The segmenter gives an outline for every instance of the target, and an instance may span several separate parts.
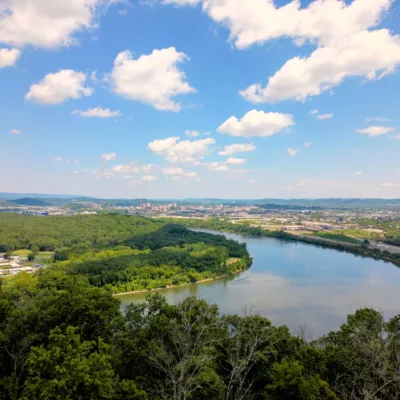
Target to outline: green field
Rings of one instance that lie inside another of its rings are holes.
[[[342,242],[359,244],[362,242],[361,241],[346,235],[337,233],[333,233],[322,231],[321,231],[314,233],[313,236],[317,236],[323,238],[340,241]]]

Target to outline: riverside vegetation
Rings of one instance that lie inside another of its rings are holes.
[[[400,315],[386,322],[376,310],[363,309],[349,316],[339,331],[331,333],[313,342],[306,342],[306,331],[302,330],[293,336],[285,326],[275,327],[265,318],[255,315],[219,315],[217,307],[195,298],[188,298],[177,305],[168,305],[163,297],[158,294],[149,297],[146,303],[128,306],[125,314],[121,314],[119,302],[106,288],[92,287],[83,275],[68,275],[56,270],[49,269],[38,274],[33,280],[24,275],[18,276],[5,286],[0,280],[0,398],[28,400],[84,399],[137,400],[198,400],[202,399],[229,400],[315,400],[398,399],[400,388],[399,375]]]
[[[0,242],[3,250],[32,249],[35,245],[42,251],[55,251],[55,263],[33,274],[23,274],[0,280],[0,399],[21,400],[91,399],[130,400],[198,400],[202,399],[231,400],[315,400],[398,399],[400,391],[400,315],[385,322],[381,314],[371,309],[363,309],[350,316],[340,329],[311,342],[307,341],[307,331],[303,327],[295,336],[284,326],[276,327],[266,318],[245,311],[242,315],[219,315],[217,306],[208,304],[203,300],[188,298],[176,305],[170,305],[158,294],[149,297],[145,303],[129,305],[122,314],[119,300],[111,294],[120,289],[158,286],[200,278],[228,273],[239,268],[247,268],[251,261],[245,246],[222,236],[190,231],[181,225],[135,217],[112,215],[48,218],[7,215],[9,231],[1,224]],[[50,245],[44,244],[47,239],[53,239]]]
[[[166,223],[140,217],[117,214],[106,214],[94,216],[48,217],[27,217],[14,214],[0,215],[0,251],[14,251],[22,248],[43,251],[54,251],[54,264],[49,267],[68,275],[83,275],[92,286],[107,288],[114,293],[170,287],[176,285],[186,284],[230,274],[248,268],[251,264],[251,259],[245,245],[218,235],[190,231],[182,225]]]
[[[288,233],[282,230],[274,231],[265,230],[259,227],[253,227],[248,223],[234,224],[228,221],[224,221],[219,219],[205,219],[207,220],[191,219],[178,220],[172,219],[163,219],[163,221],[167,221],[179,223],[191,228],[197,228],[237,233],[253,237],[271,237],[284,240],[301,242],[351,253],[364,257],[368,257],[393,263],[400,267],[400,253],[392,253],[386,250],[382,250],[378,248],[372,248],[368,245],[368,241],[361,242],[341,234],[336,235],[327,233],[321,233],[317,234],[320,238],[296,235]],[[384,240],[386,243],[394,245],[400,243],[397,238]],[[324,238],[338,241],[339,242],[329,241],[323,241]]]

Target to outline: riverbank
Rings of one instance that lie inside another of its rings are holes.
[[[241,269],[228,274],[219,276],[205,279],[194,282],[187,283],[176,285],[171,285],[166,287],[140,290],[132,291],[117,293],[111,295],[115,297],[132,294],[136,294],[148,292],[159,291],[175,288],[186,286],[199,284],[202,283],[214,281],[238,274],[238,273],[246,271],[246,270]]]
[[[213,219],[211,220],[180,220],[176,222],[184,225],[189,228],[206,229],[221,232],[226,232],[235,233],[250,237],[270,237],[283,240],[299,242],[350,253],[363,257],[367,257],[392,263],[400,268],[400,253],[394,253],[387,250],[382,250],[373,246],[364,244],[353,244],[326,239],[319,237],[310,237],[291,234],[284,231],[268,231],[258,227],[254,227],[244,224],[234,224],[229,222]]]

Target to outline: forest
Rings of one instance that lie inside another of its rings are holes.
[[[16,214],[0,215],[0,249],[11,255],[14,250],[29,249],[33,252],[54,250],[53,262],[47,267],[69,275],[84,275],[92,286],[105,287],[113,293],[117,293],[169,287],[227,275],[249,268],[252,261],[245,245],[228,239],[223,236],[191,231],[182,225],[168,223],[140,217],[117,214],[85,215],[66,217],[29,217]]]
[[[18,276],[5,286],[0,280],[0,398],[28,400],[78,399],[143,400],[198,400],[202,399],[229,400],[316,400],[397,399],[400,392],[399,368],[400,316],[385,321],[381,314],[371,309],[362,309],[349,316],[340,329],[313,341],[307,340],[307,331],[300,329],[294,336],[285,326],[275,327],[267,318],[248,313],[241,315],[220,315],[217,307],[199,299],[188,298],[176,305],[169,305],[160,294],[149,297],[146,303],[131,305],[121,314],[119,301],[106,289],[92,286],[84,275],[68,275],[52,268],[40,272],[33,280],[24,275]]]

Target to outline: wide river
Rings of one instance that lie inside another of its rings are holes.
[[[267,317],[276,325],[286,325],[295,333],[301,325],[315,337],[337,328],[345,321],[346,315],[361,307],[371,307],[381,311],[388,317],[400,314],[400,269],[393,264],[302,243],[288,242],[272,238],[250,238],[237,234],[223,233],[226,237],[246,243],[253,258],[253,265],[248,271],[229,277],[213,281],[162,290],[158,292],[166,297],[168,302],[175,303],[189,296],[196,296],[218,305],[221,313],[242,313],[245,308]],[[127,304],[144,301],[149,293],[138,293],[117,297],[121,300],[123,309]],[[222,234],[218,232],[201,230],[206,232]]]

